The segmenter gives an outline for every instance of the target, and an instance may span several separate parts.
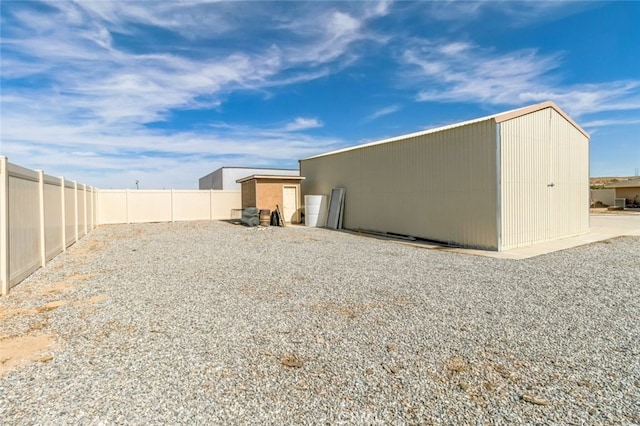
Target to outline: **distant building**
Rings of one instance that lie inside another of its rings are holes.
[[[210,189],[219,190],[232,190],[241,191],[241,184],[236,181],[249,176],[256,175],[285,176],[299,176],[299,169],[283,169],[261,168],[223,167],[199,179],[199,190],[206,190]]]
[[[615,199],[625,199],[624,206],[627,207],[639,208],[636,206],[640,205],[640,177],[634,177],[636,178],[629,179],[625,181],[615,182],[607,185],[608,188],[613,188],[615,191]]]

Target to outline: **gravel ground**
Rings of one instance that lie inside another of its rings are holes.
[[[0,325],[0,335],[5,341],[22,336],[50,335],[54,343],[33,363],[13,368],[0,377],[0,423],[5,424],[570,424],[639,424],[640,416],[640,238],[625,237],[516,262],[427,249],[347,233],[310,228],[247,228],[223,222],[101,226],[0,299],[5,318]]]

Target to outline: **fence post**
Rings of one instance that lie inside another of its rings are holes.
[[[8,161],[6,157],[0,155],[0,284],[2,296],[6,296],[9,291],[9,285],[10,273],[9,268],[10,264],[9,243],[9,214],[8,210],[9,196],[9,180]]]
[[[170,206],[171,210],[171,221],[173,224],[174,220],[174,190],[172,187],[171,192]]]
[[[62,240],[63,244],[62,247],[62,251],[65,252],[67,244],[66,243],[66,208],[65,193],[65,189],[66,185],[64,177],[59,177],[61,189],[60,193],[61,203],[61,220],[62,224],[61,228],[62,232]]]
[[[92,231],[95,227],[95,216],[94,218],[95,209],[94,188],[90,186],[90,200],[91,212],[90,216],[91,224],[89,229]]]
[[[79,219],[78,214],[78,188],[77,181],[73,181],[74,187],[74,224],[75,242],[77,243],[79,239],[78,232],[78,223]]]
[[[86,184],[83,184],[83,194],[84,210],[83,208],[84,214],[84,235],[86,236],[88,232],[87,223],[87,188]]]
[[[38,174],[38,180],[39,214],[39,231],[41,267],[46,267],[46,246],[45,219],[45,212],[44,189],[44,174],[42,170],[35,170]]]

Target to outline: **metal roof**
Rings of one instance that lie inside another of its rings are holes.
[[[581,133],[589,139],[589,134],[576,123],[552,101],[547,101],[542,103],[532,105],[475,119],[470,120],[421,131],[398,136],[368,143],[363,144],[340,149],[302,159],[300,161],[326,156],[381,144],[389,143],[409,138],[421,136],[451,129],[488,120],[494,120],[499,123],[519,117],[548,108],[552,108],[561,115]]]
[[[635,187],[640,187],[640,177],[634,177],[636,178],[629,179],[625,181],[610,183],[606,185],[606,187],[611,188]]]
[[[241,183],[250,180],[255,179],[278,180],[288,180],[301,181],[305,179],[305,177],[297,176],[292,176],[272,175],[252,175],[236,180],[237,183]]]

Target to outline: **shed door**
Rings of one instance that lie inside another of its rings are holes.
[[[298,209],[297,200],[297,187],[293,186],[283,186],[283,213],[286,222],[297,222],[297,216],[296,214]]]

